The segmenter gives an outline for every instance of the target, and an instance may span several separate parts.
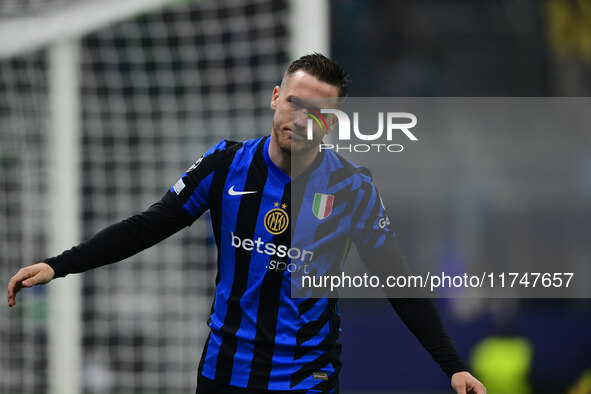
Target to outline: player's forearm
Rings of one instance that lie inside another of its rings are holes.
[[[425,298],[388,299],[401,319],[447,375],[450,379],[454,373],[468,370],[446,330],[440,315],[431,299]]]
[[[43,260],[55,270],[55,278],[59,277],[63,277],[71,273],[78,273],[122,260],[146,248],[139,246],[141,243],[135,240],[134,231],[124,221],[111,225],[102,230],[86,241],[65,251],[58,256]]]
[[[440,315],[433,302],[419,289],[395,288],[388,290],[387,297],[401,319],[428,352],[450,378],[456,372],[468,370],[446,330]],[[366,264],[373,274],[377,274],[384,278],[390,275],[399,275],[408,276],[413,275],[395,238],[381,248],[374,251],[372,255],[366,256]]]
[[[167,196],[152,206],[148,210],[105,228],[86,241],[64,252],[58,256],[43,260],[52,267],[55,272],[55,277],[63,277],[71,273],[78,273],[123,260],[163,240],[188,225],[186,214],[170,200],[170,196]]]

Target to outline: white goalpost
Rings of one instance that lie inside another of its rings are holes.
[[[75,39],[63,39],[49,46],[49,115],[50,119],[48,149],[48,192],[49,202],[48,207],[49,223],[60,223],[58,231],[48,231],[48,254],[57,254],[81,240],[79,217],[80,207],[79,178],[80,144],[79,69],[79,42]],[[81,383],[79,366],[82,362],[80,334],[81,328],[80,293],[81,281],[77,275],[50,287],[49,300],[49,393],[75,394],[80,392]]]
[[[7,281],[19,268],[69,248],[107,225],[143,210],[159,199],[178,177],[205,149],[222,139],[249,139],[269,132],[271,115],[267,102],[288,61],[314,51],[329,54],[329,4],[327,0],[180,0],[116,0],[86,1],[54,0],[50,3],[32,0],[19,13],[19,0],[7,18],[8,3],[0,6],[0,275]],[[0,308],[0,392],[21,393],[46,392],[53,394],[183,392],[194,390],[197,364],[207,331],[206,323],[211,301],[216,252],[207,220],[200,220],[188,229],[125,262],[54,281],[48,286],[20,291],[15,309]]]
[[[290,58],[295,59],[306,53],[318,52],[330,57],[330,4],[328,0],[322,0],[318,1],[310,0],[290,0],[289,26],[290,32]]]

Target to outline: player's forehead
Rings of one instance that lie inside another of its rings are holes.
[[[329,98],[334,98],[338,97],[338,93],[339,91],[337,86],[324,82],[309,74],[302,70],[298,70],[290,76],[284,82],[284,86],[282,87],[283,93],[292,96],[303,98],[320,98],[324,97]]]

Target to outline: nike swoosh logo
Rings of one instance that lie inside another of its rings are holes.
[[[235,191],[234,189],[234,185],[228,190],[228,194],[232,196],[235,196],[249,194],[257,193],[257,191]]]

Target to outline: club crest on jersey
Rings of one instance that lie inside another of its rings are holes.
[[[274,235],[278,235],[283,233],[287,228],[289,224],[289,218],[287,213],[285,210],[288,206],[285,204],[281,204],[281,208],[279,208],[279,201],[274,204],[275,207],[267,212],[264,218],[264,225],[268,232]]]
[[[315,193],[315,195],[312,209],[314,214],[318,219],[322,220],[326,218],[331,214],[333,205],[334,197],[333,195],[328,195],[319,193]]]

